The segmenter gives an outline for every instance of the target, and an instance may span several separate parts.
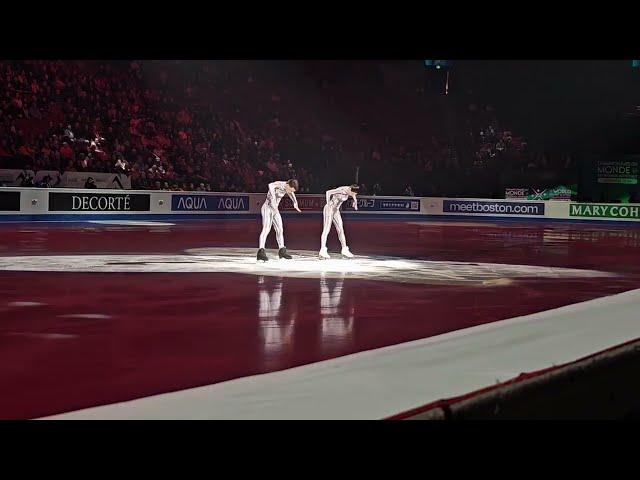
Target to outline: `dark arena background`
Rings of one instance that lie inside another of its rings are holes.
[[[640,61],[480,61],[458,60],[372,61],[54,61],[0,61],[0,387],[0,419],[305,419],[638,418],[640,389],[636,381],[640,348],[640,201],[638,193]],[[263,222],[270,228],[265,247],[266,261],[258,260]],[[335,218],[341,218],[349,250],[342,249]],[[321,254],[323,225],[330,226],[326,259]],[[284,245],[276,241],[281,217]]]

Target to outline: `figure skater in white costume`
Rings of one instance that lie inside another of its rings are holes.
[[[298,181],[294,179],[286,181],[276,181],[269,184],[269,190],[265,201],[261,209],[263,228],[259,240],[259,249],[257,253],[257,260],[268,261],[265,249],[266,240],[273,226],[276,232],[276,238],[279,249],[279,258],[291,259],[292,257],[287,252],[284,242],[283,228],[282,219],[278,207],[281,200],[285,194],[291,198],[294,208],[300,213],[295,193],[299,186]]]
[[[343,186],[330,190],[326,191],[326,204],[323,210],[324,223],[321,238],[321,248],[318,256],[323,259],[329,259],[330,257],[327,251],[326,242],[332,223],[335,225],[342,248],[341,253],[344,256],[350,258],[354,257],[347,245],[340,210],[342,203],[352,196],[353,200],[353,208],[357,211],[357,201],[356,197],[359,187],[355,184],[348,186]]]

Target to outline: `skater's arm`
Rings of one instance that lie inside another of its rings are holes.
[[[277,209],[275,188],[277,187],[277,182],[273,182],[268,185],[269,193],[270,193],[271,205],[274,209]]]
[[[353,202],[352,207],[353,205],[354,210],[358,211],[357,204],[357,192],[351,191],[350,191],[349,195],[353,198]]]
[[[288,193],[288,194],[291,199],[293,203],[294,209],[298,211],[299,212],[301,212],[298,206],[297,200],[294,192],[290,192],[292,193]]]
[[[337,193],[341,191],[339,190],[341,189],[337,188],[335,189],[334,189],[326,191],[326,203],[329,203],[331,196],[332,195]]]

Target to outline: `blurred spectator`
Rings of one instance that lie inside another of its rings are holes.
[[[25,171],[24,171],[16,178],[21,181],[20,186],[23,187],[33,187],[34,185],[34,177],[29,173]]]
[[[121,174],[126,174],[128,170],[128,166],[127,162],[123,159],[121,158],[117,158],[117,160],[115,164],[115,172]]]

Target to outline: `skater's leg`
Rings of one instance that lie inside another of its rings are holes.
[[[268,235],[272,227],[272,209],[265,203],[263,205],[261,210],[263,226],[262,231],[260,235],[259,242],[259,248],[264,249]]]
[[[339,210],[334,213],[333,218],[333,222],[336,228],[340,242],[342,246],[341,254],[346,257],[351,258],[354,256],[350,251],[347,245],[343,224],[340,212]]]
[[[323,212],[323,230],[321,236],[321,251],[326,250],[326,246],[327,238],[331,228],[332,218],[332,210],[329,205],[325,205]]]
[[[343,224],[340,212],[337,209],[333,215],[333,223],[335,226],[342,248],[344,249],[347,245]]]
[[[288,253],[284,243],[283,226],[282,219],[280,213],[276,210],[273,216],[273,225],[276,232],[276,237],[279,249],[278,256],[279,254],[279,258],[290,259],[293,257]]]
[[[278,244],[278,248],[281,249],[285,247],[284,240],[283,229],[283,225],[282,218],[280,212],[276,210],[273,213],[273,226],[275,230],[276,234],[276,239]]]

